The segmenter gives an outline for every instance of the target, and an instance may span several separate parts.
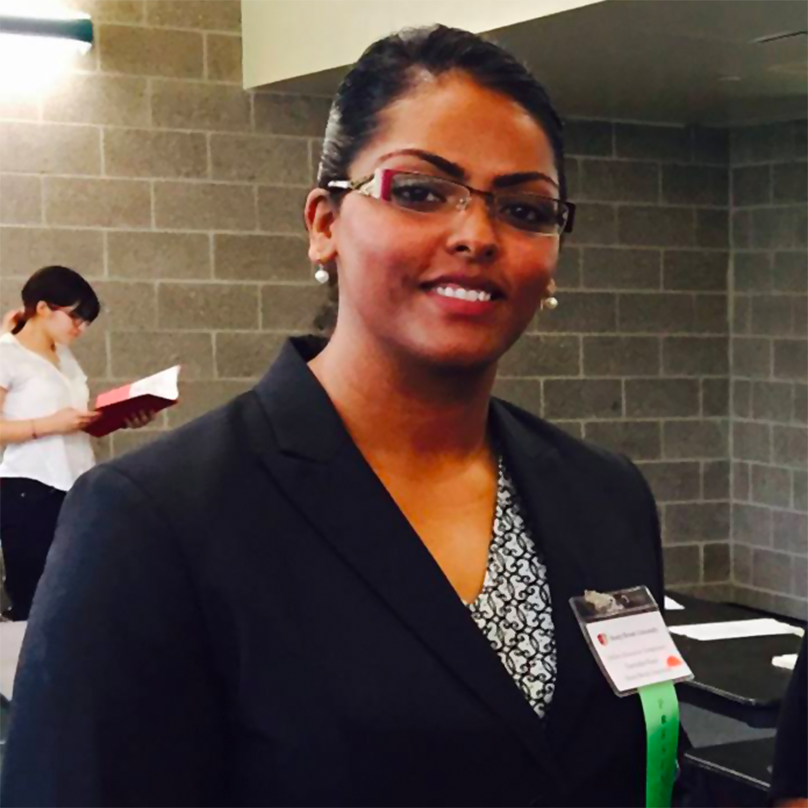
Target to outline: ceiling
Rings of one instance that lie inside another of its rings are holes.
[[[563,116],[678,124],[733,125],[808,118],[808,4],[805,0],[611,0],[497,29],[489,35],[524,60],[547,87]],[[271,89],[332,95],[347,66],[274,84]],[[767,42],[755,41],[795,32],[801,33]]]

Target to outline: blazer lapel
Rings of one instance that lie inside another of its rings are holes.
[[[552,751],[537,716],[510,677],[428,551],[348,435],[327,394],[305,364],[303,341],[292,340],[255,390],[268,418],[266,437],[254,444],[263,462],[301,514],[447,668],[509,726],[540,765],[546,777],[558,787],[558,767],[554,765]]]
[[[585,589],[602,589],[607,585],[596,559],[597,525],[590,522],[591,504],[569,477],[567,467],[554,446],[526,427],[499,400],[492,401],[492,415],[505,459],[533,528],[534,539],[545,561],[551,594],[558,667],[556,689],[547,714],[548,734],[555,745],[563,745],[574,735],[597,685],[603,676],[588,647],[569,603],[570,597],[583,595]]]

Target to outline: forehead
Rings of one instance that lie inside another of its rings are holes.
[[[552,177],[557,176],[552,148],[547,135],[537,121],[515,100],[480,85],[465,74],[455,72],[436,77],[424,76],[403,96],[387,107],[381,114],[375,135],[354,161],[356,171],[371,171],[376,168],[382,156],[398,149],[417,148],[437,154],[464,167],[472,178],[484,179],[498,175],[526,171],[540,171]]]

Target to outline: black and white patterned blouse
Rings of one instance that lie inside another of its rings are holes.
[[[533,541],[514,485],[500,455],[496,509],[486,574],[480,595],[468,606],[472,617],[499,656],[503,664],[539,716],[543,717],[552,699],[556,681],[557,661],[549,586],[546,567]]]

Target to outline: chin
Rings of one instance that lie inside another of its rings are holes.
[[[511,312],[487,322],[442,321],[433,319],[412,318],[404,335],[409,352],[416,354],[424,360],[447,371],[452,368],[465,372],[484,372],[496,365],[518,340],[528,327],[532,319],[533,311]]]
[[[468,340],[448,341],[441,345],[435,344],[434,340],[421,343],[414,351],[424,361],[444,373],[481,374],[491,369],[507,351],[511,344],[495,343],[489,341],[473,344]]]

